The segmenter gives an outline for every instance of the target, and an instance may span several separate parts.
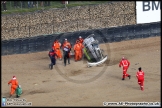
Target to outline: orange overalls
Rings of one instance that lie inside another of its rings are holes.
[[[75,61],[77,61],[81,59],[81,47],[79,42],[78,40],[74,46],[75,57]]]
[[[61,43],[59,41],[55,41],[53,45],[53,49],[54,49],[57,55],[61,60],[62,58],[62,56],[60,48],[61,47]]]
[[[10,95],[13,95],[14,94],[16,89],[18,86],[18,81],[16,79],[12,79],[7,83],[10,84],[11,84],[11,88]]]
[[[80,41],[79,44],[81,49],[79,55],[80,59],[82,59],[83,54],[83,50],[84,46]]]
[[[81,44],[80,43],[81,48],[81,52],[80,55],[82,59],[83,54],[83,50],[84,46],[83,43],[84,39],[82,38],[80,38],[78,39]]]

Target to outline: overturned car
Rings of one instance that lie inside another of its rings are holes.
[[[94,37],[96,36],[93,34],[89,35],[86,39],[85,37],[83,44],[84,44],[84,50],[83,48],[84,55],[87,59],[88,61],[87,63],[89,68],[91,66],[96,66],[101,64],[105,62],[108,58],[108,56],[103,54],[103,50],[101,48],[100,50],[98,39],[97,41]]]

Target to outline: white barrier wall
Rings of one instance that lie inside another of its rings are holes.
[[[161,1],[136,1],[136,20],[137,24],[146,23],[157,22],[161,21]]]

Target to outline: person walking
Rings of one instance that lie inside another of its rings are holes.
[[[19,98],[21,96],[22,92],[22,90],[21,85],[18,85],[17,89],[16,87],[16,98]]]
[[[52,71],[53,68],[53,65],[57,64],[56,63],[56,59],[57,55],[53,49],[51,49],[48,54],[49,58],[50,56],[51,64],[50,62],[49,67]]]
[[[136,76],[138,81],[138,85],[139,84],[142,91],[144,90],[144,72],[143,72],[141,67],[138,68],[138,73],[137,71]]]
[[[70,50],[71,52],[72,44],[66,39],[65,39],[62,45],[62,49],[63,51],[64,47],[68,46],[68,47]],[[71,57],[70,52],[69,54],[70,59]]]
[[[8,83],[9,86],[11,84],[10,97],[14,94],[16,89],[18,86],[18,79],[17,81],[16,76],[13,76],[13,77]]]
[[[65,46],[63,50],[64,58],[64,65],[65,67],[67,63],[66,63],[68,59],[68,64],[70,64],[70,56],[69,58],[70,49],[68,45],[66,46]]]
[[[119,67],[123,67],[123,75],[122,80],[125,80],[125,77],[129,77],[130,80],[131,77],[128,73],[127,75],[127,71],[130,65],[130,62],[126,59],[124,58],[126,57],[122,57],[122,59],[119,64]]]

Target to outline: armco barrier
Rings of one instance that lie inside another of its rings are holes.
[[[4,41],[2,41],[2,48],[1,55],[2,55],[21,54],[26,53],[34,52],[47,51],[51,48],[52,44],[55,39],[59,39],[60,42],[64,42],[62,41],[66,38],[74,45],[75,42],[78,37],[81,36],[84,38],[93,33],[94,34],[98,37],[102,37],[102,39],[105,42],[118,42],[123,40],[127,40],[140,38],[144,38],[154,36],[161,36],[161,22],[156,22],[154,23],[143,24],[135,25],[131,25],[118,27],[108,28],[99,29],[91,30],[80,31],[76,32],[72,32],[57,34],[47,35],[43,35],[35,37],[20,39],[16,39]],[[100,43],[103,42],[103,41],[101,41],[101,38],[98,38]]]

